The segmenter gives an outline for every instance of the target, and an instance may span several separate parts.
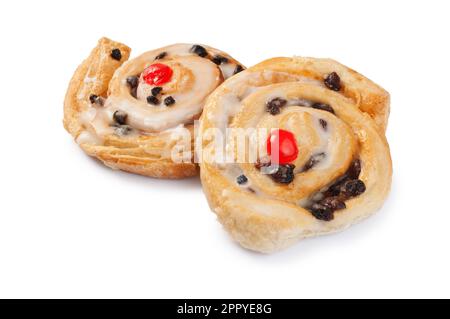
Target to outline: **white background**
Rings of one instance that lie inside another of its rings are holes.
[[[449,164],[450,88],[449,1],[262,1],[79,1],[2,1],[0,5],[1,168],[0,181],[0,297],[176,297],[183,298],[206,297],[450,297],[450,239]],[[74,69],[89,53],[102,35],[131,45],[134,55],[175,42],[204,43],[224,50],[248,66],[270,57],[300,55],[333,58],[359,71],[387,89],[392,94],[392,108],[388,132],[394,166],[394,176],[391,194],[380,213],[340,234],[306,240],[285,251],[271,255],[261,255],[244,250],[230,240],[208,207],[197,178],[180,181],[157,180],[110,170],[83,154],[62,126],[64,94]]]

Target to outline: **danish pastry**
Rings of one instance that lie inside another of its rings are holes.
[[[389,114],[389,94],[376,84],[354,71],[332,60],[295,57],[270,59],[254,66],[227,80],[209,97],[202,114],[197,145],[200,162],[202,185],[211,208],[230,235],[245,248],[262,252],[272,252],[286,247],[303,238],[339,231],[369,216],[381,207],[390,189],[392,169],[389,147],[384,134]]]
[[[64,104],[64,126],[86,153],[99,159],[109,167],[143,175],[161,178],[182,178],[198,174],[198,165],[193,162],[193,151],[184,152],[184,158],[174,161],[173,150],[179,141],[187,138],[188,147],[192,149],[193,133],[193,123],[201,114],[206,97],[227,78],[243,70],[243,66],[226,53],[207,46],[187,44],[176,44],[147,52],[129,61],[130,48],[123,44],[102,38],[86,60],[78,67],[69,85]]]

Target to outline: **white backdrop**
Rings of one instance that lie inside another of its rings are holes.
[[[1,134],[0,215],[0,297],[307,297],[450,297],[450,209],[448,201],[449,169],[450,65],[448,1],[238,1],[80,1],[2,1],[0,5]],[[377,215],[342,233],[303,241],[290,249],[273,255],[262,255],[245,251],[231,241],[209,209],[197,178],[180,181],[161,181],[110,170],[84,154],[62,127],[62,104],[68,82],[75,68],[89,53],[102,35],[131,45],[134,55],[175,42],[205,43],[226,51],[248,66],[270,57],[300,55],[333,58],[359,71],[387,89],[392,94],[392,109],[388,132],[394,165],[394,177],[392,191],[384,207]]]

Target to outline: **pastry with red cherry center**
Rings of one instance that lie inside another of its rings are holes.
[[[391,183],[392,167],[389,148],[385,135],[389,111],[389,94],[375,83],[353,70],[333,60],[295,57],[269,59],[241,72],[224,83],[213,92],[204,108],[199,133],[202,140],[196,143],[203,146],[200,164],[202,185],[211,208],[217,215],[219,220],[235,240],[245,248],[267,253],[282,249],[301,239],[342,230],[376,212],[382,205],[389,192]],[[210,139],[203,139],[212,130],[226,132],[232,130],[241,132],[240,141],[232,135],[222,134],[223,138],[212,143]],[[226,157],[210,156],[216,148],[226,150]]]
[[[64,102],[64,126],[86,153],[97,158],[109,167],[143,175],[160,178],[183,178],[198,174],[198,165],[193,162],[194,121],[200,117],[206,99],[223,81],[244,69],[242,65],[226,53],[208,46],[195,44],[177,44],[146,52],[128,61],[131,49],[125,45],[102,37],[86,60],[79,66],[70,82]]]

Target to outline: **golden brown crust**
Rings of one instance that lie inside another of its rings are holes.
[[[101,96],[106,96],[110,81],[116,69],[120,67],[129,57],[131,49],[125,45],[111,40],[104,37],[99,40],[97,45],[91,52],[88,58],[84,60],[80,66],[76,70],[69,84],[64,103],[64,118],[63,122],[64,126],[69,133],[76,138],[80,132],[81,128],[80,124],[78,120],[81,112],[85,110],[85,104],[79,102],[85,100],[91,94],[95,94]],[[122,55],[122,60],[118,61],[110,57],[111,51],[116,48],[120,50]],[[89,82],[84,79],[93,77],[98,76],[98,81]]]
[[[388,143],[384,135],[389,109],[389,94],[375,84],[351,70],[336,68],[336,62],[325,61],[325,65],[331,63],[333,67],[312,66],[316,60],[309,58],[276,58],[261,63],[248,69],[223,83],[209,98],[201,118],[200,135],[211,128],[219,126],[217,118],[228,109],[234,109],[227,116],[227,127],[242,127],[239,117],[264,113],[264,103],[255,103],[258,95],[273,96],[291,96],[312,101],[318,101],[332,105],[336,113],[338,122],[351,129],[358,144],[354,156],[361,158],[362,168],[359,178],[365,183],[366,191],[357,197],[346,200],[346,209],[335,211],[333,221],[318,220],[294,198],[301,193],[295,191],[295,181],[289,186],[281,186],[286,192],[296,192],[288,196],[282,196],[271,187],[272,180],[266,176],[269,191],[257,187],[255,192],[249,191],[236,184],[235,179],[229,177],[227,165],[205,162],[201,162],[201,181],[211,209],[217,214],[219,220],[234,239],[246,248],[267,253],[285,248],[303,238],[336,232],[344,229],[376,212],[382,205],[391,187],[392,167]],[[345,88],[345,92],[334,92],[319,85],[323,79],[321,75],[316,82],[310,82],[291,77],[290,74],[306,76],[304,64],[308,64],[309,78],[319,69],[325,74],[335,70],[340,74]],[[248,177],[252,189],[258,182],[251,178],[252,168],[245,164],[239,164],[242,173]],[[326,113],[301,107],[288,112],[308,112],[323,117]],[[238,106],[231,106],[225,102],[230,100],[230,96],[237,96]],[[314,176],[314,172],[300,173],[299,180],[308,180],[308,176]],[[338,134],[339,143],[344,143],[348,140],[344,135]],[[208,140],[202,144],[205,150],[208,146]],[[340,130],[334,126],[332,131]],[[328,126],[333,124],[330,120]]]
[[[93,94],[104,97],[108,96],[109,84],[116,70],[129,58],[131,49],[125,45],[103,37],[85,61],[76,70],[69,84],[64,103],[64,127],[77,141],[82,149],[89,155],[97,158],[111,168],[152,177],[161,178],[177,179],[198,175],[198,166],[194,163],[176,163],[166,156],[162,156],[161,152],[171,148],[173,142],[170,138],[170,133],[150,136],[139,136],[125,139],[112,135],[106,136],[101,144],[83,140],[80,135],[85,133],[85,128],[80,120],[80,116],[88,107],[89,96]],[[119,49],[122,55],[120,62],[110,57],[113,49]],[[185,125],[187,129],[193,132],[193,125]]]
[[[341,79],[343,86],[340,93],[349,98],[363,111],[369,114],[384,133],[387,127],[390,108],[390,96],[388,92],[378,85],[354,70],[331,59],[324,59],[301,57],[285,58],[287,57],[277,57],[259,63],[251,68],[253,70],[269,70],[281,72],[286,72],[303,76],[319,81],[323,81],[324,75],[328,74],[332,72],[337,72]]]

